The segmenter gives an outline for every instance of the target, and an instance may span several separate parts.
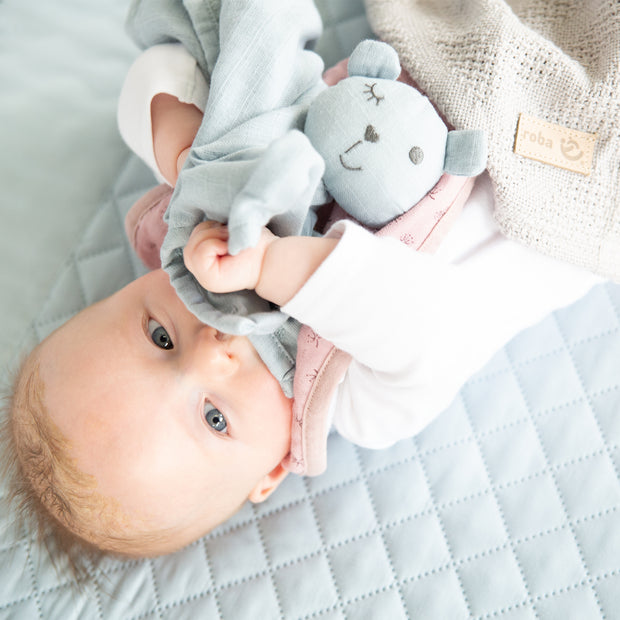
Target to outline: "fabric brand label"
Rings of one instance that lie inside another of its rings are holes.
[[[527,158],[585,175],[589,175],[591,171],[594,149],[598,134],[587,133],[544,121],[522,113],[520,113],[514,147],[514,152]]]

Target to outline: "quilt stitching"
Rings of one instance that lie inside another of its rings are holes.
[[[573,349],[567,347],[569,357],[579,380],[589,410],[600,434],[605,451],[614,470],[617,479],[620,484],[620,472],[611,455],[607,439],[601,423],[593,406],[587,390],[580,370],[580,366],[575,358]],[[562,326],[555,315],[554,316],[558,329],[566,343],[567,339]],[[620,321],[620,316],[614,305],[612,304],[613,309],[616,314],[616,319]]]
[[[41,599],[39,590],[36,578],[36,573],[33,561],[31,552],[32,548],[28,540],[27,547],[27,559],[28,571],[32,586],[32,598],[34,599],[36,607],[39,617],[43,620],[44,617],[41,604]]]
[[[579,544],[573,524],[572,524],[567,506],[556,477],[538,427],[533,419],[532,421],[540,448],[546,463],[547,469],[550,472],[554,488],[563,510],[566,524],[567,524],[578,552],[581,563],[587,577],[587,580],[597,601],[600,613],[603,618],[605,614],[602,609],[595,589],[592,585],[588,567],[581,547]],[[524,390],[519,378],[518,373],[515,372],[515,377],[518,384],[521,396],[529,412],[531,412],[531,408],[529,404],[529,400]],[[512,366],[511,357],[507,351],[507,357]]]
[[[556,356],[566,350],[573,350],[577,347],[606,338],[617,333],[618,329],[609,329],[588,337],[575,340],[570,342],[566,342],[560,347],[555,348],[538,355],[524,359],[514,361],[515,368],[526,367],[533,364]],[[498,376],[510,373],[510,369],[504,368],[489,372],[483,372],[483,374],[478,373],[469,379],[467,383],[470,385],[486,382]]]
[[[358,460],[362,481],[370,502],[375,523],[380,524],[376,504],[376,500],[369,486],[367,473],[365,469],[365,465],[360,457],[360,451],[359,447],[355,446],[355,453]],[[388,560],[389,567],[394,581],[398,584],[398,577],[390,551],[388,544],[384,535],[383,527],[379,525],[379,529],[382,545]],[[401,588],[399,584],[397,587],[400,601],[403,610],[406,616],[409,615],[406,601]]]
[[[353,542],[370,538],[382,531],[390,530],[400,525],[425,515],[433,514],[433,507],[423,512],[381,525],[377,525],[361,534],[340,540],[331,544],[324,543],[322,547],[313,552],[304,554],[292,560],[281,563],[245,576],[239,579],[228,581],[212,588],[205,589],[198,597],[202,597],[268,576],[269,572],[276,572],[300,564],[309,559],[321,556],[334,550],[345,546]],[[568,519],[565,523],[522,537],[516,537],[503,543],[457,559],[453,557],[448,561],[434,568],[410,577],[400,578],[396,575],[394,582],[406,582],[420,579],[435,572],[465,565],[479,559],[510,548],[512,545],[517,546],[524,542],[529,542],[565,530],[570,530],[572,526],[596,520],[613,513],[617,512],[617,508],[613,507],[602,511],[574,519]],[[174,605],[166,604],[161,606],[162,611],[198,598],[195,595],[177,600]],[[127,567],[122,566],[116,569],[112,569],[110,573],[123,573]],[[377,592],[393,588],[390,586],[378,588]],[[597,578],[591,575],[590,580],[606,577],[600,574]],[[539,598],[543,595],[530,595],[531,599]],[[328,608],[333,609],[341,605],[337,604]],[[580,580],[573,585],[579,585],[584,580]],[[46,594],[58,588],[42,592]],[[617,572],[612,571],[609,576]],[[349,602],[357,599],[350,599]]]
[[[427,487],[432,504],[432,511],[439,525],[443,539],[450,556],[450,564],[454,569],[458,568],[457,567],[453,551],[443,521],[440,516],[439,508],[433,492],[430,478],[425,465],[424,460],[420,458],[419,460],[426,487]],[[473,614],[472,613],[471,603],[468,598],[461,576],[457,570],[455,570],[457,581],[470,618]],[[418,442],[416,438],[413,438],[413,442],[417,452],[419,452]]]
[[[492,495],[498,510],[504,531],[507,538],[507,544],[518,567],[521,578],[528,597],[531,598],[528,583],[523,568],[516,551],[516,542],[512,539],[500,500],[495,489],[493,482],[493,477],[479,439],[478,434],[474,432],[474,438],[490,485],[489,490]],[[472,429],[476,428],[474,421],[467,403],[467,397],[461,392],[461,399],[463,403],[467,418]]]
[[[153,562],[150,558],[146,563],[148,570],[152,582],[155,598],[155,611],[158,618],[163,619],[161,599],[160,596]]]
[[[332,585],[336,593],[337,599],[337,607],[342,609],[344,605],[342,595],[335,577],[332,564],[330,560],[329,553],[326,548],[326,541],[324,532],[319,520],[314,500],[308,486],[308,480],[304,478],[303,482],[306,496],[309,500],[309,505],[322,548],[326,551],[316,553],[325,558],[327,564]]]
[[[537,471],[532,472],[526,476],[519,477],[503,482],[490,482],[488,487],[481,491],[453,499],[445,502],[437,503],[437,507],[441,510],[476,499],[498,490],[504,490],[544,476],[550,470],[558,471],[583,462],[596,456],[605,454],[605,450],[601,448],[592,452],[572,457],[565,461],[549,465]],[[268,510],[263,513],[263,518],[267,518],[286,511],[297,505],[304,504],[307,500],[312,501],[316,498],[358,483],[362,481],[362,477],[355,477],[315,492],[308,490],[308,496],[294,501],[288,502],[272,510]],[[454,442],[429,450],[419,451],[419,458],[414,455],[408,458],[400,460],[372,472],[369,474],[372,478],[378,474],[387,472],[407,463],[416,462],[428,455],[465,443],[473,442],[472,436],[460,441]],[[253,522],[252,518],[237,522],[233,527],[220,529],[207,537],[211,539],[229,535]],[[478,433],[480,437],[493,435],[495,431]],[[420,514],[427,514],[432,510],[428,509],[410,516],[414,518]],[[353,537],[345,540],[348,542],[357,539]],[[511,424],[505,428],[512,428]]]
[[[209,556],[207,545],[207,538],[205,537],[200,544],[204,552],[204,557],[210,582],[215,585],[213,567],[211,562]],[[214,590],[214,599],[219,618],[223,617],[221,606],[218,594],[218,590]]]
[[[267,569],[266,573],[269,579],[274,592],[280,616],[282,619],[284,616],[281,599],[277,584],[274,578],[274,569],[271,558],[266,545],[261,525],[261,520],[256,517],[256,508],[253,506],[254,518],[254,523],[257,530],[262,551],[267,561]]]

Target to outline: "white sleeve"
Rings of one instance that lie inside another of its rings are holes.
[[[154,96],[160,93],[165,93],[176,96],[181,102],[193,104],[204,112],[209,90],[207,83],[195,60],[180,43],[155,45],[140,54],[129,69],[120,94],[117,113],[119,131],[124,141],[153,171],[160,182],[165,182],[156,164],[153,146],[151,119],[151,102]]]
[[[489,358],[519,331],[536,322],[555,309],[577,300],[599,279],[590,273],[551,259],[504,238],[479,206],[474,205],[457,230],[451,231],[442,256],[414,252],[395,240],[377,237],[349,222],[339,222],[329,233],[341,239],[334,250],[284,310],[355,358],[338,390],[334,404],[334,426],[343,436],[364,447],[382,448],[420,431],[448,406],[467,379],[484,365]]]

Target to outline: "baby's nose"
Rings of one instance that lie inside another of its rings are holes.
[[[234,355],[229,346],[235,336],[230,336],[222,333],[209,326],[205,326],[198,331],[195,347],[196,363],[203,368],[207,368],[209,372],[218,373],[223,376],[227,376],[234,373],[239,364],[238,358]]]

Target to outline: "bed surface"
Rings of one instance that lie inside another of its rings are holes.
[[[247,505],[233,519],[193,545],[173,555],[146,561],[106,560],[84,592],[77,592],[26,533],[10,533],[6,511],[0,512],[0,618],[30,619],[255,618],[531,618],[620,619],[620,286],[603,283],[571,307],[559,311],[515,338],[469,381],[447,411],[421,435],[382,452],[359,449],[336,436],[330,436],[328,471],[318,478],[289,477],[275,495],[262,505]],[[0,212],[4,236],[0,249],[1,312],[9,335],[0,362],[7,371],[26,350],[79,309],[119,288],[143,270],[125,240],[121,221],[135,198],[155,183],[148,171],[127,152],[116,132],[114,111],[124,72],[137,51],[122,32],[127,1],[60,0],[51,6],[36,0],[0,1],[0,179],[3,190]],[[319,1],[327,29],[318,47],[331,64],[368,33],[361,0]]]

